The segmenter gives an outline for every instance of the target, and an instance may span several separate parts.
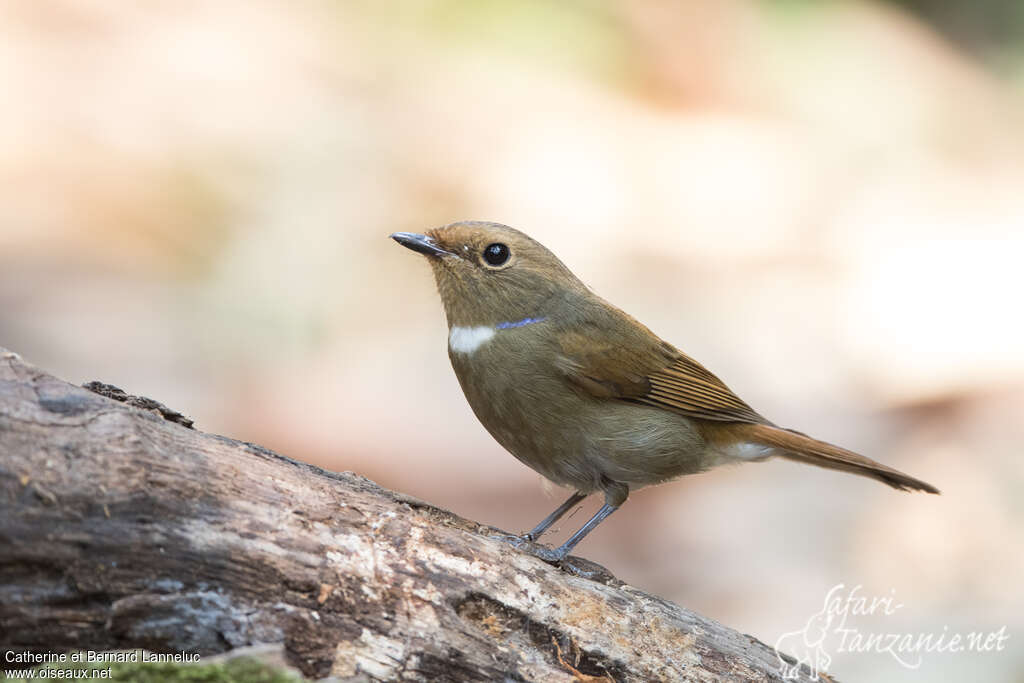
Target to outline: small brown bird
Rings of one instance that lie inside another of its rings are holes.
[[[757,413],[708,370],[620,310],[594,294],[548,249],[518,230],[496,223],[471,221],[455,223],[420,234],[394,233],[393,240],[428,257],[449,322],[449,358],[472,410],[490,434],[516,458],[555,483],[577,491],[523,538],[533,542],[590,492],[603,491],[605,502],[598,512],[556,550],[534,546],[532,551],[548,561],[560,561],[582,538],[625,502],[631,490],[729,463],[763,460],[773,456],[871,477],[897,489],[939,493],[935,487],[858,454],[778,426]]]

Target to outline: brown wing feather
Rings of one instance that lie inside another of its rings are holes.
[[[680,353],[680,357],[668,366],[649,375],[650,391],[644,395],[636,398],[638,402],[674,410],[688,416],[718,421],[768,424],[767,420],[761,416],[737,396],[720,380],[694,360]]]
[[[647,349],[635,349],[626,344],[599,343],[596,336],[577,332],[568,332],[560,335],[559,340],[562,352],[556,362],[569,381],[586,392],[600,398],[635,398],[645,395],[650,389],[648,374],[652,368],[664,365],[668,361],[646,353]]]
[[[640,324],[630,318],[631,325],[593,326],[583,331],[564,332],[559,338],[562,353],[558,360],[559,367],[569,380],[582,391],[599,398],[616,398],[663,408],[686,416],[716,421],[771,424],[737,396],[720,380],[703,366],[660,339]],[[608,333],[612,330],[618,331],[618,335]]]

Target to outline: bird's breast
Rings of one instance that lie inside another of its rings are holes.
[[[560,349],[553,338],[538,325],[519,328],[452,328],[449,338],[449,355],[458,380],[475,415],[496,440],[522,462],[557,483],[586,491],[599,488],[602,477],[637,485],[652,483],[689,471],[704,469],[699,461],[703,443],[689,420],[656,408],[585,395],[568,382],[557,362]]]
[[[557,474],[556,452],[580,451],[578,419],[581,399],[557,372],[553,359],[554,350],[550,337],[544,334],[539,325],[524,324],[516,327],[452,327],[449,336],[449,357],[467,400],[478,419],[498,442],[527,465],[556,481],[565,480]]]

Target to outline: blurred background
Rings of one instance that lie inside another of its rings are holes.
[[[929,655],[912,671],[885,654],[845,654],[829,645],[833,674],[850,681],[1024,681],[1024,458],[1024,275],[1024,4],[1016,0],[869,2],[714,0],[667,1],[404,0],[392,3],[248,0],[123,3],[100,0],[0,3],[0,344],[74,383],[98,379],[162,401],[194,418],[198,428],[253,442],[331,469],[353,471],[476,520],[517,532],[531,527],[565,497],[500,449],[472,416],[447,362],[445,321],[428,266],[386,236],[473,217],[519,226],[548,246],[596,291],[708,366],[768,418],[869,455],[941,487],[942,497],[901,494],[868,480],[779,461],[725,469],[640,491],[578,549],[623,579],[774,644],[783,633],[802,629],[837,583],[904,604],[894,616],[855,619],[847,625],[869,633],[1009,632],[1004,652]],[[561,526],[562,538],[596,508],[596,500]]]

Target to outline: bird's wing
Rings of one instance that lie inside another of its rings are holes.
[[[641,325],[629,318],[630,325],[592,325],[559,335],[560,355],[556,363],[568,380],[581,391],[597,398],[619,399],[659,407],[685,416],[714,421],[771,424],[730,390],[723,382],[697,362],[663,341]]]
[[[736,395],[718,378],[693,359],[680,352],[680,356],[670,365],[649,375],[651,390],[637,400],[642,403],[670,409],[688,416],[718,421],[756,423],[767,423],[767,421]]]

